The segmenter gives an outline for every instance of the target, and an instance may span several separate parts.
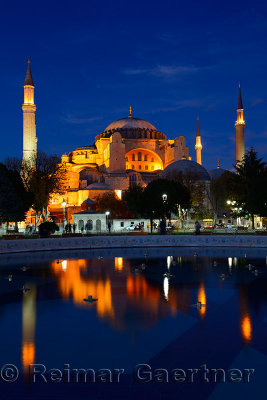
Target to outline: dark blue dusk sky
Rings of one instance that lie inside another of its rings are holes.
[[[202,156],[204,165],[208,168],[216,167],[217,159],[221,160],[222,167],[231,168],[235,158],[235,129],[236,109],[239,80],[241,84],[246,124],[245,135],[246,148],[252,146],[267,160],[267,79],[267,6],[265,1],[137,1],[66,0],[42,1],[28,1],[1,2],[0,24],[1,58],[0,66],[1,88],[1,137],[0,160],[4,160],[7,156],[20,156],[22,152],[22,120],[23,84],[29,56],[35,85],[35,94],[38,149],[53,153],[62,154],[78,147],[92,144],[95,136],[114,120],[127,116],[131,104],[134,116],[148,120],[171,139],[185,134],[191,157],[195,161],[195,142],[196,120],[199,114],[203,147]]]

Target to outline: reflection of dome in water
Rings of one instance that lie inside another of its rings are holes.
[[[105,130],[105,131],[121,129],[136,129],[157,130],[152,124],[142,119],[130,117],[129,115],[129,117],[121,119],[118,120],[111,123]]]
[[[162,173],[162,177],[166,177],[169,175],[180,173],[185,174],[189,173],[193,173],[197,175],[199,180],[210,181],[210,177],[206,169],[201,165],[195,162],[196,161],[187,160],[181,159],[183,160],[176,161],[170,164],[166,167]]]

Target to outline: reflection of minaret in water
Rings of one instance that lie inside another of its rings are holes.
[[[196,153],[196,162],[201,165],[202,164],[201,155],[202,146],[201,142],[201,138],[199,124],[199,117],[197,117],[197,124],[196,139],[196,143],[195,147]]]
[[[23,293],[22,308],[22,365],[24,373],[29,371],[29,365],[34,363],[35,359],[35,339],[36,317],[36,286],[26,285],[32,290]]]
[[[199,313],[201,319],[204,319],[206,311],[206,298],[205,287],[204,282],[201,282],[199,288],[198,292],[198,296],[197,301],[201,303],[202,306],[198,309]]]
[[[245,344],[250,344],[250,343],[252,339],[252,330],[251,317],[250,319],[248,304],[247,295],[245,291],[245,288],[241,286],[240,289],[240,315],[241,313],[240,320],[240,328],[242,337]]]
[[[239,85],[239,92],[238,96],[237,113],[237,119],[235,123],[236,133],[236,164],[237,164],[242,161],[243,158],[245,154],[244,133],[245,126],[245,122],[243,118],[243,106],[241,93],[240,82]]]

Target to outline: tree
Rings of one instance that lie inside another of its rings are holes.
[[[209,190],[204,182],[200,178],[198,173],[190,170],[184,173],[173,171],[167,174],[167,179],[174,180],[172,181],[178,182],[183,185],[189,190],[191,199],[191,203],[190,214],[191,218],[196,219],[200,219],[207,218],[211,216],[210,210],[205,203],[207,203],[207,198],[209,201],[210,195]],[[180,219],[182,228],[184,227],[184,222],[188,209],[180,207],[178,209],[178,218]]]
[[[210,197],[211,203],[213,210],[214,218],[217,218],[218,214],[223,213],[228,209],[227,202],[228,200],[232,201],[236,199],[237,194],[236,192],[235,177],[235,173],[225,170],[219,178],[211,180],[210,187],[210,191],[211,195]]]
[[[182,184],[178,182],[173,181],[166,179],[158,179],[149,183],[145,189],[142,196],[143,212],[144,215],[150,218],[151,226],[151,232],[154,218],[164,218],[172,213],[173,213],[182,217],[183,210],[187,209],[191,206],[190,199],[190,193],[188,189]],[[166,200],[163,199],[163,195],[166,195]]]
[[[122,218],[128,218],[132,217],[132,215],[128,209],[126,201],[122,199],[122,200],[118,199],[118,198],[113,191],[112,193],[106,193],[102,195],[97,196],[97,198],[93,201],[95,201],[96,209],[97,211],[104,212],[109,211],[113,217]]]
[[[131,187],[124,193],[123,199],[126,201],[128,208],[132,214],[136,217],[141,216],[143,212],[143,196],[144,188],[139,185],[135,185]]]
[[[32,193],[33,199],[32,208],[36,211],[36,215],[41,214],[44,222],[48,220],[49,213],[48,212],[48,206],[51,195],[56,193],[60,194],[64,194],[66,190],[66,169],[64,165],[60,163],[60,158],[54,155],[51,156],[47,155],[43,152],[37,152],[36,167],[32,169],[27,163],[22,163],[21,175],[25,186],[28,192]]]
[[[254,216],[259,215],[263,217],[267,216],[267,175],[267,167],[265,162],[260,158],[258,158],[257,153],[251,148],[245,155],[240,163],[236,167],[235,179],[234,181],[236,189],[236,199],[237,208],[242,210],[242,214],[244,215],[248,214],[252,220],[252,227],[254,230]]]
[[[1,189],[0,194],[0,222],[14,222],[16,223],[25,220],[26,214],[30,207],[32,202],[32,195],[26,190],[24,186],[20,175],[17,171],[8,169],[4,164],[0,164],[0,185]]]

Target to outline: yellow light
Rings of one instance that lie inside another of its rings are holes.
[[[198,302],[202,303],[201,304],[201,309],[200,307],[199,312],[201,319],[203,319],[205,315],[206,311],[206,297],[204,283],[202,282],[199,287],[198,296]]]
[[[29,369],[29,365],[32,364],[34,364],[35,358],[35,343],[31,342],[23,342],[22,347],[22,363],[24,371],[26,371]]]
[[[122,198],[122,190],[115,190],[115,193],[118,199],[121,200]]]
[[[250,343],[250,342],[252,338],[252,329],[250,317],[248,313],[242,317],[241,324],[241,328],[242,336],[244,340],[247,344]]]
[[[123,258],[121,257],[115,257],[115,269],[118,271],[122,271],[123,269]]]

